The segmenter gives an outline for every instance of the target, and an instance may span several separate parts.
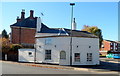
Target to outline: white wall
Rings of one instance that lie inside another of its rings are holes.
[[[72,44],[73,43],[72,51],[73,49],[72,54],[73,58],[72,61],[73,65],[89,65],[87,64],[92,65],[100,64],[99,63],[99,39],[93,38],[82,38],[74,37],[73,40]],[[81,57],[80,55],[80,62],[78,63],[74,62],[74,53],[80,53]],[[92,62],[88,63],[87,60],[87,53],[92,53],[93,57],[93,58]],[[91,46],[90,48],[88,47]],[[78,49],[77,47],[78,45]]]
[[[21,62],[34,62],[35,53],[35,49],[19,49],[18,52],[19,50],[18,55],[19,55],[19,59],[17,59]],[[30,52],[33,54],[29,55],[29,53]]]
[[[45,62],[54,63],[58,63],[59,65],[59,61],[60,55],[59,56],[60,51],[64,50],[65,52],[66,50],[67,57],[66,57],[68,61],[67,61],[63,63],[69,64],[69,39],[65,37],[63,38],[59,37],[55,38],[57,37],[53,38],[52,39],[52,44],[50,45],[45,45],[45,38],[40,38],[36,39],[36,44],[37,56],[36,54],[37,58],[37,62]],[[51,50],[52,54],[52,59],[50,60],[45,60],[45,55],[44,57],[45,51],[46,50]],[[39,47],[40,45],[41,47],[42,48]]]
[[[53,37],[51,38],[52,40],[52,44],[49,45],[45,45],[45,38],[37,38],[36,41],[37,57],[37,62],[42,62],[53,63],[57,63],[61,65],[69,65],[70,63],[70,37]],[[71,39],[73,39],[72,54],[73,52],[72,64],[75,65],[94,65],[99,64],[99,39],[95,38],[83,38],[75,37]],[[45,50],[51,50],[52,52],[52,59],[50,60],[45,60]],[[74,60],[74,53],[81,53],[81,62],[79,63],[75,63]],[[86,60],[87,58],[87,53],[93,53],[93,62],[88,64]],[[60,51],[62,51],[62,50],[66,51],[66,60],[60,60]],[[91,48],[88,47],[91,46]],[[55,46],[56,44],[56,48]],[[78,49],[77,47],[78,45]]]

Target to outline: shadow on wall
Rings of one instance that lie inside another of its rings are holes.
[[[29,60],[22,56],[20,56],[20,60],[21,58],[22,60],[19,61],[19,58],[18,59],[19,62],[31,62]],[[34,61],[34,57],[32,61],[33,63]]]

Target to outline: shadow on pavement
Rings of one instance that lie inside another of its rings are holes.
[[[83,68],[96,69],[99,71],[112,71],[120,72],[120,63],[114,63],[108,62],[100,61],[100,65],[91,65],[87,66],[87,65],[82,66],[84,65],[77,66],[73,66],[71,67]],[[103,70],[101,70],[101,69],[102,69]]]

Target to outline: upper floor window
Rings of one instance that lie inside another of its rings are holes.
[[[45,38],[45,45],[53,44],[52,43],[52,39],[50,38]]]
[[[102,43],[101,47],[104,48],[104,44]]]
[[[110,45],[113,45],[113,43],[110,43]]]

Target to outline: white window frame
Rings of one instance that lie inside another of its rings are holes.
[[[75,53],[74,54],[74,62],[80,62],[80,53]],[[76,55],[78,54],[78,58]]]
[[[51,56],[51,50],[46,50],[45,51],[45,60],[51,60]],[[48,51],[49,51],[50,51],[49,53]]]
[[[92,53],[87,53],[87,62],[92,62],[93,60]]]

